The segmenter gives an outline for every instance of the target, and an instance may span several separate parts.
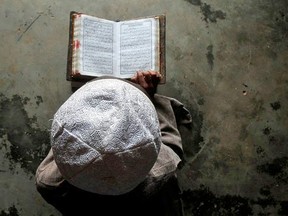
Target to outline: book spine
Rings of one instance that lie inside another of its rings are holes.
[[[82,26],[81,18],[81,14],[75,14],[74,21],[73,45],[72,63],[72,77],[74,77],[80,75],[81,63],[80,61],[77,61],[77,59],[81,59],[81,52],[80,52],[82,44],[81,43],[81,24]]]
[[[159,20],[160,28],[160,72],[162,76],[162,78],[160,82],[160,84],[165,84],[166,82],[166,17],[165,15],[161,15]]]

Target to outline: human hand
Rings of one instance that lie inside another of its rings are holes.
[[[145,89],[148,93],[148,94],[153,95],[156,93],[157,86],[159,83],[161,78],[161,74],[159,72],[150,70],[148,71],[139,71],[135,73],[135,75],[129,80],[131,81],[137,84],[138,84]]]

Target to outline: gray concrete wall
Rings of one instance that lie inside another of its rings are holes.
[[[49,134],[50,120],[57,109],[72,94],[70,84],[65,78],[68,37],[69,11],[73,10],[113,20],[130,18],[165,13],[167,17],[167,83],[159,88],[160,93],[177,98],[191,111],[193,118],[192,130],[183,131],[186,163],[179,173],[180,184],[183,190],[184,209],[187,215],[288,215],[288,135],[287,131],[288,127],[288,76],[287,71],[288,49],[288,2],[284,0],[239,0],[235,1],[227,0],[220,1],[206,0],[137,0],[56,1],[0,0],[0,22],[0,141],[0,215],[44,215],[60,215],[57,211],[43,201],[34,186],[34,176],[35,170],[49,149]]]

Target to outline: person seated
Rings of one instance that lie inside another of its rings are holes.
[[[191,123],[191,117],[189,112],[182,103],[177,100],[156,93],[161,76],[157,71],[143,71],[136,74],[129,80],[110,77],[100,77],[88,82],[72,94],[55,113],[51,127],[51,148],[47,156],[41,163],[37,169],[35,179],[36,187],[38,191],[46,201],[57,209],[64,215],[113,215],[117,214],[134,215],[182,215],[181,192],[177,178],[177,169],[183,157],[183,150],[181,136],[178,129],[180,125],[186,125]]]

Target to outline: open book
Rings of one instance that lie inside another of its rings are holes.
[[[113,21],[91,16],[82,13],[70,12],[70,19],[69,43],[68,50],[67,73],[67,80],[74,81],[85,81],[100,76],[113,76],[121,78],[131,78],[137,71],[150,70],[159,71],[162,76],[160,83],[165,83],[166,78],[165,65],[165,15],[160,15],[123,21]]]

